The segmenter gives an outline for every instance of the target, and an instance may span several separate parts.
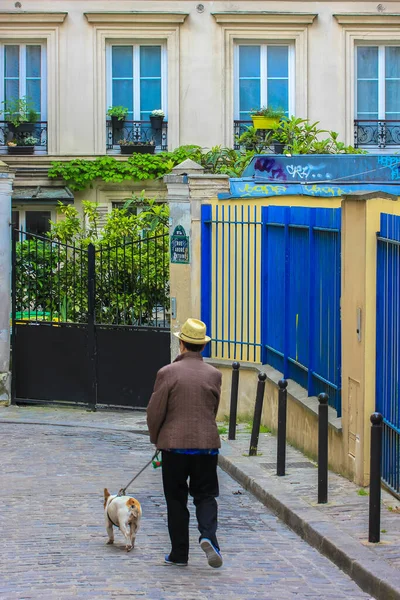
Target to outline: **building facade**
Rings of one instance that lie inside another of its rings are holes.
[[[185,0],[140,2],[77,0],[27,0],[14,3],[0,0],[0,102],[5,102],[0,120],[0,151],[5,162],[16,170],[15,188],[25,188],[13,194],[14,222],[22,228],[41,233],[48,227],[48,220],[55,217],[57,201],[97,200],[102,211],[106,211],[141,185],[99,187],[71,198],[60,182],[48,182],[47,170],[52,161],[120,154],[118,136],[154,141],[157,151],[192,143],[208,148],[219,144],[232,147],[236,136],[249,122],[251,109],[265,105],[280,108],[287,114],[319,122],[324,129],[335,130],[346,144],[354,144],[379,153],[395,153],[400,146],[400,2],[375,3],[371,2],[266,2],[248,0],[238,3],[223,1],[197,3]],[[14,137],[7,119],[7,102],[26,99],[38,117],[30,135],[35,139],[34,154],[11,155],[7,143]],[[107,111],[113,105],[127,108],[126,122],[122,130],[114,132]],[[153,131],[148,118],[154,109],[162,109],[166,116],[161,130]],[[49,193],[48,186],[60,188]]]

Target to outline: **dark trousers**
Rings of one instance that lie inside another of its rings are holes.
[[[217,527],[217,505],[216,498],[219,494],[217,471],[218,455],[186,455],[162,451],[162,464],[163,484],[167,507],[169,536],[171,540],[172,548],[170,555],[171,560],[178,562],[187,562],[189,552],[189,512],[187,507],[188,493],[193,497],[200,536],[200,540],[207,537],[219,549],[216,533]]]

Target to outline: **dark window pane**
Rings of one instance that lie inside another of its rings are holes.
[[[260,104],[260,79],[242,79],[239,83],[239,107],[240,112],[248,112],[253,109],[259,108]]]
[[[145,117],[144,113],[150,113],[152,111],[161,108],[161,79],[141,79],[140,86],[140,100],[141,118]],[[149,118],[149,114],[147,114],[147,119]]]
[[[260,46],[245,46],[241,45],[239,48],[239,77],[260,77]]]
[[[112,78],[133,78],[133,46],[112,46]]]
[[[128,120],[132,119],[133,103],[133,80],[128,80],[119,79],[117,80],[113,80],[112,87],[112,102],[113,106],[123,106],[129,109],[128,117],[127,115]]]
[[[358,79],[373,79],[378,77],[378,47],[368,46],[361,46],[357,48],[357,75]]]
[[[268,46],[267,55],[267,71],[268,77],[279,77],[288,78],[288,46]]]
[[[50,227],[51,211],[26,211],[26,232],[39,235],[43,235],[50,231]]]
[[[41,47],[38,45],[28,45],[26,48],[26,76],[30,78],[41,78]]]
[[[287,113],[288,111],[288,102],[289,98],[288,87],[288,80],[282,79],[268,79],[268,106],[276,110],[281,109]]]
[[[386,80],[386,118],[391,119],[396,117],[391,116],[390,113],[398,113],[400,110],[400,80]]]
[[[14,77],[19,78],[19,45],[5,45],[5,77]]]
[[[161,46],[140,46],[140,77],[161,77]]]
[[[385,48],[385,70],[386,78],[400,78],[400,46],[389,46]]]
[[[357,113],[359,119],[368,118],[378,119],[378,81],[363,81],[358,81],[357,90]],[[367,117],[362,115],[369,113]]]
[[[20,229],[19,220],[19,211],[12,211],[12,221],[13,237],[18,243],[19,239],[19,235],[20,235],[18,231]]]

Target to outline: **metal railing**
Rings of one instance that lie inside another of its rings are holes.
[[[132,121],[126,120],[115,126],[114,127],[111,120],[106,120],[106,142],[108,151],[119,150],[119,140],[125,139],[130,142],[154,142],[156,150],[163,151],[168,150],[168,141],[167,137],[168,131],[168,121],[163,121],[160,129],[156,129],[152,127],[150,121],[144,121],[138,120]]]
[[[23,124],[22,127],[15,128],[12,124],[7,121],[0,121],[0,154],[15,154],[19,155],[38,154],[46,154],[48,143],[48,121],[39,121],[33,124]],[[32,146],[25,145],[27,137],[34,137],[36,140],[32,151]],[[10,148],[7,142],[13,142],[17,144],[17,149]]]
[[[369,146],[383,149],[389,146],[400,146],[400,120],[362,120],[354,120],[354,145],[356,148]]]
[[[215,358],[261,363],[270,365],[308,390],[310,396],[328,392],[330,405],[341,415],[341,337],[340,314],[340,241],[341,217],[340,209],[316,209],[295,207],[226,206],[202,205],[202,320],[206,322],[211,334],[211,343],[206,350]]]
[[[391,490],[400,496],[400,392],[399,388],[400,374],[400,216],[381,214],[380,234],[377,239],[377,310],[376,333],[376,408],[383,416],[383,442],[382,465],[382,479]]]

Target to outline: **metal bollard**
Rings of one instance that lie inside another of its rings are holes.
[[[234,362],[232,365],[232,384],[231,389],[230,410],[229,423],[228,440],[235,440],[236,432],[237,408],[238,399],[238,395],[239,375],[240,363]]]
[[[376,412],[371,415],[370,419],[372,424],[371,429],[371,445],[370,468],[370,486],[369,509],[369,542],[376,543],[380,542],[381,492],[381,467],[382,445],[382,428],[383,416]]]
[[[288,383],[284,378],[278,382],[279,389],[278,396],[278,418],[277,441],[277,476],[285,476],[286,452],[286,432],[287,410],[287,387]]]
[[[328,395],[322,392],[318,397],[319,402],[318,423],[318,504],[327,503],[328,499]]]
[[[259,373],[258,378],[257,392],[256,397],[254,414],[253,425],[250,444],[249,456],[257,456],[257,451],[262,411],[265,386],[266,378],[267,377],[265,373]]]

